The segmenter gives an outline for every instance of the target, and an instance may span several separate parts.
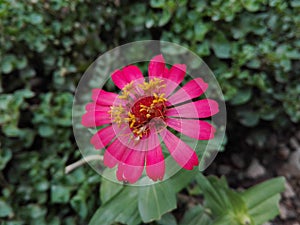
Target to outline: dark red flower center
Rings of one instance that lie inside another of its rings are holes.
[[[137,138],[138,139],[145,138],[149,136],[150,129],[149,124],[151,120],[155,123],[160,123],[165,120],[165,113],[166,107],[165,103],[166,99],[161,96],[153,95],[155,96],[150,96],[144,97],[140,99],[133,105],[129,114],[129,124],[130,128],[134,134]]]

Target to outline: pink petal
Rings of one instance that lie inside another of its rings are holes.
[[[114,167],[117,164],[123,162],[121,161],[126,151],[127,147],[123,144],[117,139],[106,149],[106,150],[104,154],[104,165],[105,165],[110,168]]]
[[[208,87],[208,84],[203,81],[203,79],[199,78],[197,78],[192,80],[187,83],[180,89],[175,93],[168,98],[168,101],[172,104],[174,105],[191,99],[198,97],[204,93]]]
[[[92,92],[92,97],[93,101],[100,105],[105,105],[109,106],[113,105],[114,102],[118,95],[114,93],[105,91],[101,89],[93,89]]]
[[[164,180],[163,179],[165,172],[165,167],[164,156],[160,145],[159,144],[156,148],[151,150],[147,151],[146,156],[146,172],[149,178],[150,178],[154,181],[160,180]]]
[[[167,72],[169,73],[164,73],[164,77],[166,81],[166,85],[165,92],[166,96],[169,96],[178,86],[183,80],[186,72],[186,65],[182,64],[176,64],[171,67],[171,69]]]
[[[130,66],[125,67],[121,70],[117,70],[113,72],[112,77],[112,79],[115,84],[119,89],[123,89],[124,87],[125,86],[132,81],[134,81],[138,80],[139,82],[143,82],[144,80],[143,74],[142,73],[138,67],[133,65],[128,65]]]
[[[166,128],[165,130],[161,132],[162,137],[165,143],[167,148],[171,155],[174,159],[181,167],[186,169],[188,170],[192,170],[194,166],[197,166],[199,162],[196,154],[194,150],[188,145],[182,141],[177,137],[169,131]]]
[[[93,146],[94,144],[95,149],[101,149],[103,148],[111,142],[111,141],[116,135],[112,126],[108,126],[98,131],[93,136],[90,141]]]
[[[124,162],[119,164],[117,172],[117,176],[118,180],[123,181],[127,181],[130,183],[135,183],[141,176],[144,168],[145,158],[145,152],[143,151],[138,151],[127,149],[128,153],[125,160],[123,157]]]
[[[218,104],[215,100],[207,99],[202,99],[204,100],[199,100],[195,102],[192,102],[178,106],[171,108],[170,108],[166,111],[166,115],[170,117],[193,118],[206,118],[214,115],[219,112]]]
[[[141,80],[141,78],[144,82],[144,77],[141,71],[137,66],[133,65],[129,65],[129,66],[123,68],[123,72],[126,77],[127,82],[130,83],[132,81]]]
[[[165,69],[165,61],[162,55],[163,54],[161,54],[152,58],[149,64],[148,69],[148,73],[150,78],[157,77],[162,77],[164,73]]]
[[[111,123],[111,120],[110,115],[108,112],[96,111],[87,111],[82,117],[82,122],[81,122],[83,126],[90,127],[102,126],[102,125]]]
[[[169,79],[178,84],[180,84],[183,80],[186,73],[186,65],[184,64],[174,64],[168,72],[169,73],[164,73],[163,77]]]
[[[205,121],[198,120],[178,119],[172,118],[168,118],[166,122],[167,122],[167,125],[176,130],[192,138],[194,138],[200,140],[208,140],[214,138],[215,128],[209,123]]]
[[[103,111],[108,112],[110,109],[110,107],[108,106],[99,105],[93,102],[88,103],[85,107],[86,111]]]

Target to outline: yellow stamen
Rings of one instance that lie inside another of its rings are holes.
[[[130,94],[131,93],[135,93],[135,91],[133,85],[133,81],[131,81],[131,82],[124,86],[122,90],[122,94],[119,95],[118,98],[123,99],[128,99],[128,98]]]
[[[122,114],[126,113],[125,112],[125,110],[122,105],[118,105],[120,106],[111,106],[109,111],[107,112],[111,114],[111,119],[112,117],[113,122],[117,123],[119,125],[123,122],[123,118],[124,118]]]
[[[166,87],[166,85],[162,83],[165,82],[161,79],[157,78],[152,78],[154,79],[150,79],[149,82],[144,82],[141,84],[138,85],[145,91],[157,91],[161,89],[162,88]]]

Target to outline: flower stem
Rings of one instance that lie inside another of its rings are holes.
[[[67,166],[66,166],[65,170],[65,174],[67,174],[71,172],[81,166],[91,161],[99,160],[103,160],[103,156],[97,155],[91,155],[84,157],[84,158],[77,161]]]

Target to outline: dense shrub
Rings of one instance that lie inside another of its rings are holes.
[[[72,96],[78,81],[89,64],[100,54],[118,45],[136,40],[157,39],[174,42],[185,46],[201,56],[214,72],[223,90],[229,109],[229,126],[235,128],[239,123],[245,126],[259,127],[263,121],[274,128],[284,130],[292,123],[300,122],[300,68],[299,64],[300,52],[300,0],[285,1],[281,0],[248,0],[234,1],[220,0],[210,1],[184,0],[175,2],[170,0],[152,0],[148,2],[135,1],[51,0],[32,1],[0,0],[1,55],[0,78],[0,123],[1,127],[0,148],[0,182],[1,186],[0,217],[9,219],[11,224],[72,224],[85,223],[99,204],[97,188],[101,178],[86,167],[78,169],[72,175],[64,176],[64,166],[80,157],[72,138],[71,117]]]

